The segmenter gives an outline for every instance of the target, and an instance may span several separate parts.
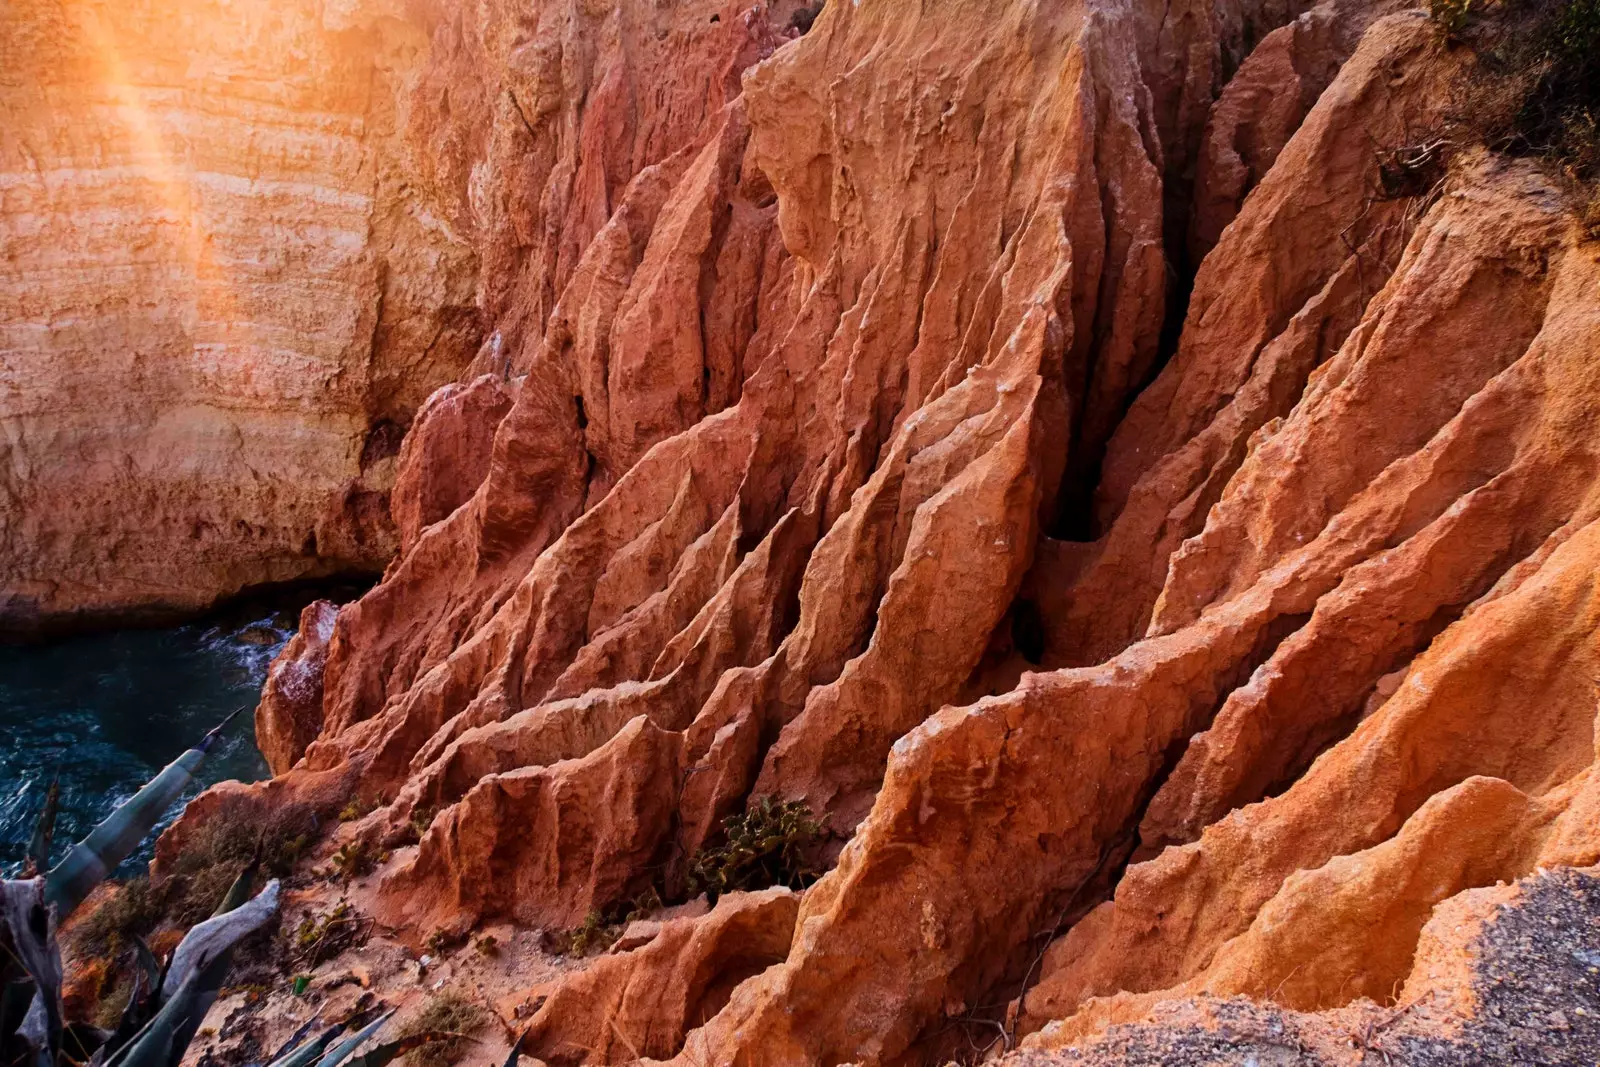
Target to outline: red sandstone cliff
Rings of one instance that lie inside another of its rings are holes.
[[[399,12],[426,44],[394,91],[409,157],[433,195],[460,206],[486,336],[469,370],[423,405],[399,455],[392,500],[401,548],[380,585],[354,605],[309,610],[256,715],[275,781],[211,791],[162,846],[170,854],[197,821],[272,804],[377,805],[326,842],[394,850],[351,894],[393,944],[499,928],[562,930],[646,892],[685,896],[687,861],[755,797],[805,801],[834,834],[827,875],[807,890],[735,894],[654,928],[640,946],[550,976],[532,948],[503,965],[499,989],[540,990],[527,1049],[550,1063],[664,1060],[685,1064],[931,1063],[1027,1039],[1033,1064],[1183,997],[1192,1024],[1220,997],[1251,997],[1308,1015],[1436,996],[1442,959],[1468,942],[1445,918],[1538,869],[1600,862],[1596,731],[1600,259],[1555,176],[1469,147],[1414,195],[1385,185],[1384,156],[1439,120],[1470,51],[1446,48],[1423,13],[1378,3],[832,1],[801,37],[790,4],[489,2]]]

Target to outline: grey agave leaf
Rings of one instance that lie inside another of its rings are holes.
[[[317,1062],[317,1067],[339,1067],[366,1041],[375,1035],[394,1013],[392,1009],[383,1013],[360,1031],[336,1045]]]
[[[411,1035],[371,1047],[355,1059],[347,1061],[344,1067],[386,1067],[393,1060],[425,1046],[447,1041],[473,1041],[468,1035],[447,1031],[430,1031]]]
[[[326,1029],[313,1041],[281,1051],[268,1067],[305,1067],[319,1059],[327,1048],[344,1029],[344,1025],[336,1024]]]
[[[515,1067],[521,1057],[524,1044],[532,1028],[531,1025],[524,1028],[515,1041],[505,1062],[503,1067]]]
[[[108,1058],[106,1067],[172,1067],[182,1056],[184,1049],[176,1045],[176,1036],[179,1029],[194,1011],[196,993],[199,983],[199,974],[194,974],[163,1004],[161,1009],[128,1044]]]
[[[60,786],[58,773],[49,786],[44,805],[31,838],[28,851],[28,860],[34,872],[43,872],[49,868],[49,859],[58,809]]]
[[[204,937],[232,937],[208,962],[201,964],[201,977],[195,1012],[177,1034],[176,1043],[185,1049],[193,1039],[201,1021],[215,1002],[231,969],[234,946],[244,937],[265,925],[276,912],[276,900],[279,883],[274,880],[253,900],[248,896],[259,862],[258,856],[236,878],[211,918],[190,931],[174,955],[174,970],[191,936],[205,928]],[[225,923],[235,923],[239,927],[248,926],[240,936],[232,936],[233,927],[224,930]],[[268,908],[260,922],[254,922],[253,914],[263,910]],[[266,898],[270,892],[273,896],[269,907]]]
[[[320,1012],[305,1022],[287,1041],[286,1040],[270,1058],[268,1062],[276,1062],[300,1045],[321,1020]],[[333,1032],[337,1032],[337,1027]]]
[[[107,878],[113,870],[137,848],[172,804],[186,789],[222,730],[241,712],[241,707],[208,733],[202,741],[163,769],[133,797],[117,808],[82,841],[76,844],[46,877],[46,894],[48,901],[56,906],[59,918],[64,919],[76,909],[94,888]]]
[[[258,896],[236,909],[212,917],[194,926],[179,944],[162,985],[163,998],[170,997],[186,982],[233,947],[239,940],[262,927],[277,913],[280,882],[272,879]]]
[[[48,1063],[52,1063],[59,1049],[63,1025],[61,1005],[62,964],[55,936],[56,921],[54,911],[46,904],[44,879],[37,878],[25,881],[3,881],[0,889],[0,935],[34,983],[34,995],[17,1033]]]

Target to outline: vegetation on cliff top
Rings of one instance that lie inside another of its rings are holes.
[[[1495,151],[1547,160],[1583,191],[1587,200],[1586,221],[1592,232],[1600,230],[1600,0],[1429,0],[1430,15],[1448,44],[1471,47],[1477,60],[1461,80],[1448,120],[1457,141],[1476,140]]]

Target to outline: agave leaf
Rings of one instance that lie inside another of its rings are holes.
[[[530,1024],[521,1032],[514,1043],[503,1067],[516,1067],[522,1053],[523,1046],[532,1028]]]
[[[336,1024],[326,1029],[313,1041],[286,1051],[281,1051],[279,1057],[271,1063],[269,1067],[306,1067],[321,1057],[324,1051],[345,1028],[342,1024]]]
[[[0,938],[33,981],[33,996],[16,1033],[48,1064],[53,1062],[60,1047],[63,1022],[61,1002],[62,965],[55,935],[55,915],[47,905],[43,878],[0,883]]]
[[[154,1012],[154,997],[150,994],[159,978],[148,975],[142,968],[135,971],[132,990],[119,1020],[117,1028],[102,1044],[98,1059],[102,1062],[126,1046],[142,1029]]]
[[[143,938],[136,934],[132,938],[135,944],[136,961],[140,972],[145,980],[146,991],[153,991],[160,988],[163,971],[162,965]]]
[[[212,917],[192,929],[175,951],[167,983],[183,981],[179,967],[194,965],[195,958],[211,957],[208,961],[199,963],[201,978],[195,1010],[177,1033],[176,1042],[179,1048],[186,1048],[193,1038],[202,1020],[216,1000],[231,968],[233,950],[238,941],[261,927],[276,913],[278,882],[274,879],[253,901],[247,898],[259,862],[257,858],[235,880]],[[191,937],[197,940],[186,955],[185,946],[191,944]]]
[[[319,1022],[321,1017],[319,1012],[304,1023],[270,1058],[270,1062],[275,1062],[286,1055],[303,1041]]]
[[[384,1067],[396,1058],[427,1045],[450,1040],[473,1040],[466,1035],[447,1031],[427,1031],[375,1046],[360,1056],[348,1062],[347,1067]]]
[[[56,1016],[52,1021],[49,1002],[41,990],[36,989],[28,1010],[16,1034],[33,1052],[33,1060],[47,1067],[53,1062],[60,1046],[61,1026],[58,1001]],[[51,1031],[52,1024],[58,1029]]]
[[[317,1062],[317,1067],[339,1067],[366,1041],[380,1029],[394,1013],[392,1009],[383,1013],[360,1031],[336,1045]]]
[[[5,1040],[17,1030],[33,998],[35,987],[31,978],[24,977],[17,980],[8,981],[0,993],[0,1047],[4,1044]]]
[[[239,940],[258,929],[277,913],[280,882],[272,879],[258,896],[234,910],[216,915],[194,926],[178,945],[161,986],[163,998],[170,997],[195,974],[203,970],[233,947]]]
[[[49,859],[59,804],[59,771],[47,791],[44,806],[36,823],[28,850],[28,863],[35,874],[49,869]]]
[[[196,994],[199,984],[199,973],[192,973],[189,978],[163,1005],[160,1011],[122,1048],[108,1058],[106,1067],[173,1067],[186,1049],[176,1044],[178,1029],[194,1011]]]
[[[207,734],[200,742],[166,767],[132,798],[117,808],[82,841],[76,844],[46,877],[46,898],[56,905],[59,919],[65,919],[125,859],[132,853],[188,785],[222,730],[244,709],[240,708]]]
[[[222,915],[241,907],[250,897],[256,876],[259,871],[262,862],[260,841],[258,841],[250,861],[236,878],[213,913],[213,917]]]
[[[175,1067],[197,1032],[201,1023],[216,1000],[231,968],[231,949],[225,951],[212,960],[199,971],[195,979],[196,985],[193,1008],[178,1025],[174,1037],[174,1058],[172,1062]]]

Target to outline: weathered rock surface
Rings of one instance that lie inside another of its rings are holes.
[[[526,1046],[529,1052],[552,1065],[603,1063],[643,1056],[670,1056],[681,1046],[686,1032],[718,1013],[738,984],[782,960],[789,952],[799,900],[793,891],[776,887],[753,894],[728,894],[705,916],[667,921],[649,942],[633,950],[604,957],[558,987],[531,1021]]]
[[[418,176],[397,94],[429,49],[425,29],[352,4],[19,0],[0,18],[0,381],[0,627],[15,631],[99,616],[193,611],[249,586],[383,567],[396,548],[387,502],[403,428],[430,391],[458,375],[479,345],[475,255],[459,204]]]
[[[999,1061],[1011,1067],[1054,1067],[1067,1064],[1129,1067],[1221,1063],[1293,1063],[1319,1067],[1384,1061],[1430,1067],[1453,1067],[1457,1064],[1535,1062],[1571,1067],[1590,1062],[1600,1050],[1600,969],[1595,931],[1600,922],[1600,871],[1590,868],[1538,874],[1512,886],[1498,885],[1462,892],[1437,909],[1420,936],[1416,961],[1391,1007],[1363,999],[1337,1009],[1308,1014],[1242,998],[1206,997],[1160,1003],[1147,1022],[1114,1026],[1105,1035],[1074,1048],[1052,1051],[1031,1047]]]
[[[1475,1016],[1459,916],[1537,870],[1600,863],[1596,717],[1600,552],[1600,265],[1559,182],[1533,164],[1466,148],[1410,197],[1384,191],[1383,156],[1438,121],[1471,51],[1443,48],[1424,13],[1385,3],[837,1],[809,22],[796,3],[487,3],[391,12],[383,33],[421,35],[408,75],[385,82],[417,180],[481,267],[475,301],[485,338],[470,366],[422,406],[395,464],[392,504],[400,550],[379,585],[354,605],[311,610],[257,711],[275,781],[204,796],[163,845],[167,855],[200,820],[288,803],[374,808],[321,847],[361,840],[388,858],[352,899],[410,945],[501,923],[560,932],[649,896],[683,900],[693,857],[755,798],[802,801],[828,825],[824,876],[807,890],[726,895],[709,914],[632,931],[629,950],[565,968],[533,1019],[533,1050],[550,1062],[933,1064],[1029,1039],[1034,1061],[1075,1040],[1105,1053],[1182,1029],[1363,1027],[1434,989],[1466,1027]]]

